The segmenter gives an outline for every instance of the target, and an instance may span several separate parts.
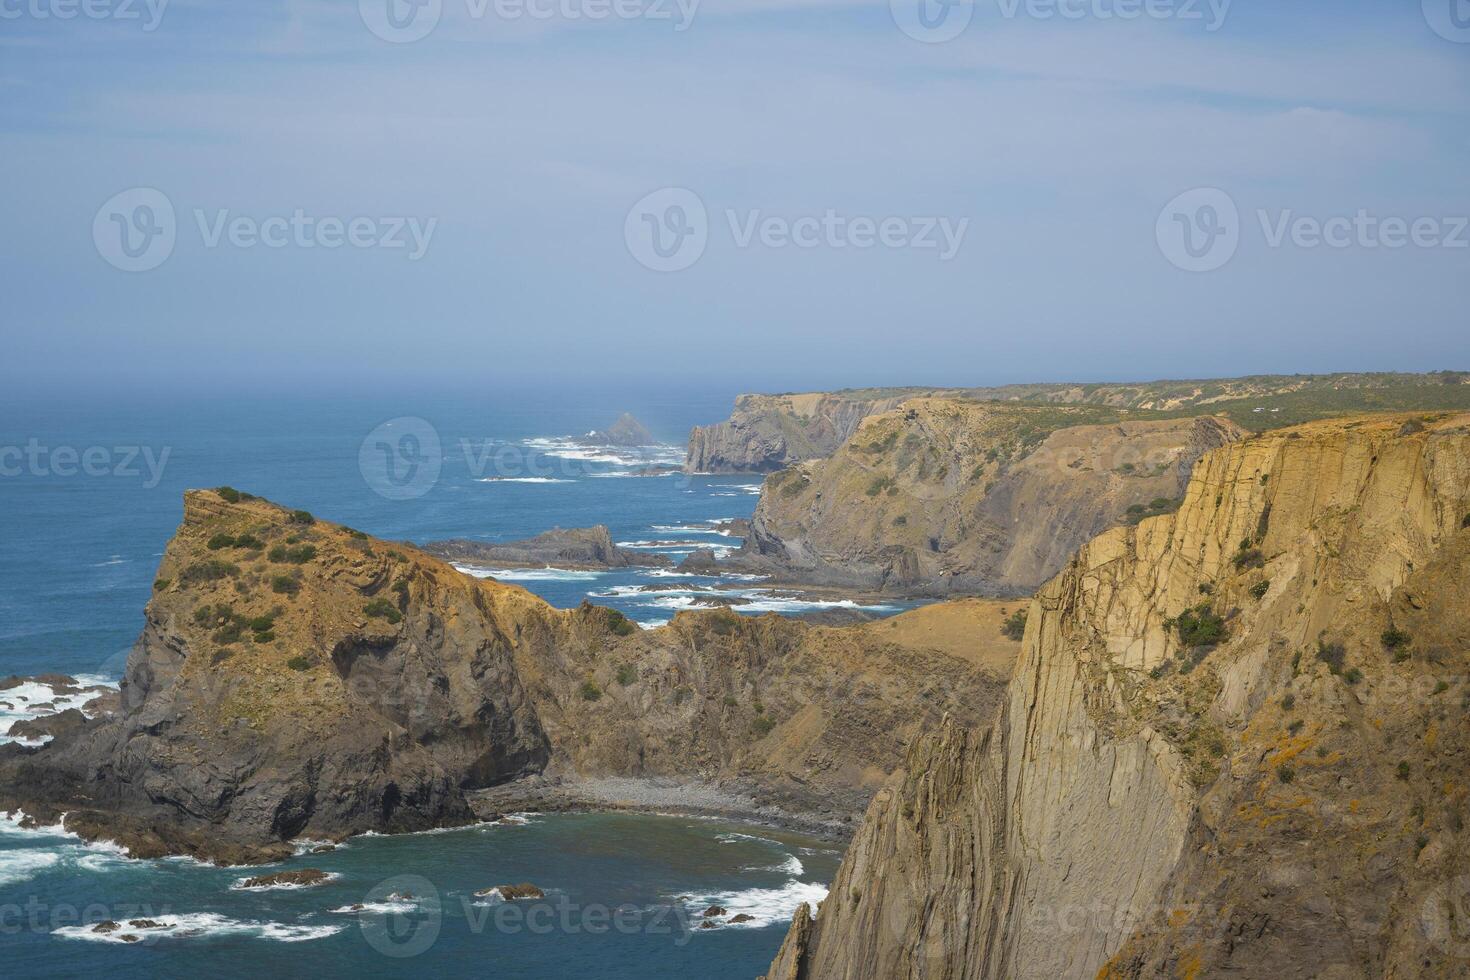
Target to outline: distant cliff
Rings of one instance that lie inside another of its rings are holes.
[[[1470,853],[1463,819],[1470,785],[1470,415],[1440,418],[1384,417],[1319,423],[1238,442],[1208,454],[1198,463],[1179,512],[1108,531],[1091,542],[1036,596],[1003,712],[993,727],[951,723],[915,742],[904,766],[876,797],[814,922],[799,914],[771,972],[772,978],[862,978],[1445,977],[1463,973]]]
[[[664,628],[645,631],[614,611],[588,605],[563,612],[518,587],[472,578],[408,546],[397,545],[226,489],[187,493],[183,523],[165,551],[141,635],[129,657],[119,714],[78,724],[42,748],[0,745],[0,809],[17,810],[88,837],[116,840],[137,856],[182,853],[232,862],[268,861],[290,853],[291,838],[418,830],[473,821],[468,794],[533,774],[671,776],[759,791],[792,807],[855,812],[900,760],[906,743],[949,713],[976,724],[994,710],[1018,645],[1000,634],[998,605],[956,603],[865,626],[824,629],[772,615],[753,620],[725,610],[682,614]]]
[[[1079,546],[1106,528],[1175,507],[1200,455],[1246,435],[1235,423],[1212,417],[1132,422],[1126,411],[933,398],[911,399],[898,409],[866,418],[852,438],[827,459],[809,462],[768,477],[740,560],[744,568],[802,582],[943,595],[953,592],[1028,595],[1057,572]]]
[[[1313,420],[1369,411],[1470,409],[1470,372],[1445,371],[1428,374],[1372,373],[1309,375],[1261,375],[1242,378],[1082,384],[1052,383],[963,388],[871,388],[822,393],[740,396],[728,421],[692,430],[686,462],[687,472],[771,472],[799,462],[826,457],[851,436],[865,417],[892,410],[910,398],[937,397],[1045,405],[1089,406],[1175,414],[1220,414],[1254,432]]]

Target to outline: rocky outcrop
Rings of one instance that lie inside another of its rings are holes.
[[[511,568],[524,567],[553,567],[582,570],[598,570],[633,567],[666,567],[674,564],[667,555],[620,548],[614,542],[606,525],[582,529],[554,529],[528,539],[497,544],[466,539],[456,539],[426,543],[421,549],[427,553],[452,562]]]
[[[686,473],[772,472],[802,461],[828,456],[853,434],[862,420],[872,414],[892,410],[908,398],[934,393],[923,389],[873,389],[841,392],[777,395],[741,395],[729,420],[692,430],[685,465]]]
[[[1462,817],[1470,787],[1470,686],[1470,416],[1433,419],[1378,418],[1315,424],[1233,444],[1200,460],[1180,511],[1108,531],[1084,547],[1032,604],[1022,655],[997,724],[979,729],[952,722],[916,741],[903,767],[875,798],[814,923],[798,916],[777,963],[785,976],[886,978],[1247,976],[1362,977],[1455,976],[1468,951],[1459,919],[1470,861]]]
[[[1194,462],[1203,454],[1246,435],[1236,424],[1217,418],[1135,421],[1108,410],[1024,406],[950,399],[914,399],[897,410],[869,417],[831,459],[810,462],[768,477],[738,563],[742,570],[761,572],[788,581],[934,595],[960,592],[1027,596],[1058,571],[1079,546],[1108,527],[1177,507]]]
[[[948,712],[976,723],[995,708],[1017,646],[999,633],[994,604],[957,604],[865,626],[830,630],[769,615],[755,620],[724,610],[682,614],[659,630],[642,630],[618,613],[588,605],[563,612],[518,587],[472,578],[425,554],[232,492],[192,491],[186,496],[184,521],[165,552],[143,631],[128,659],[119,714],[60,725],[46,747],[0,746],[0,806],[90,837],[117,840],[137,856],[184,853],[235,864],[285,857],[293,838],[335,839],[366,831],[411,831],[470,822],[472,794],[534,774],[657,776],[754,787],[794,807],[838,807],[855,814],[899,759],[908,740]]]
[[[596,446],[611,446],[633,448],[653,446],[659,444],[650,431],[634,416],[625,412],[607,430],[596,430],[579,437],[577,441],[585,445]]]

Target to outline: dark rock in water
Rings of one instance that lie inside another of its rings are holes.
[[[699,549],[688,555],[678,566],[678,571],[690,574],[709,575],[718,575],[721,571],[713,549]]]
[[[713,929],[718,926],[715,922],[706,920],[701,923],[698,928],[703,929]]]
[[[643,424],[629,413],[623,413],[612,426],[605,430],[597,430],[577,438],[578,442],[584,445],[600,446],[641,447],[658,445],[657,441]]]
[[[16,738],[34,739],[50,736],[70,735],[88,724],[88,718],[78,709],[69,709],[62,712],[35,719],[18,721],[13,724],[7,734]]]
[[[157,929],[168,928],[165,924],[149,919],[135,919],[129,921],[129,925],[134,928],[141,929]]]
[[[497,892],[501,898],[507,901],[544,898],[543,890],[531,883],[499,885],[476,892],[476,897],[487,897]]]
[[[317,854],[329,853],[336,850],[336,844],[322,844],[311,848],[310,853]]]
[[[726,909],[717,905],[712,905],[705,910],[702,914],[703,917],[708,918],[720,916],[724,916],[728,913]]]
[[[423,546],[422,550],[447,560],[508,567],[555,567],[582,570],[597,570],[628,567],[666,567],[674,564],[668,556],[618,548],[605,525],[581,529],[554,529],[528,539],[498,544],[461,539],[432,542]]]
[[[92,930],[93,933],[107,934],[117,931],[120,927],[118,923],[112,920],[106,920],[95,925]]]
[[[241,887],[247,889],[286,886],[314,886],[327,881],[331,876],[327,873],[318,869],[308,868],[281,872],[249,878],[242,882]]]
[[[728,921],[732,924],[753,921],[753,916],[741,913],[731,917]]]
[[[141,941],[137,935],[127,934],[119,937],[120,941],[128,943],[135,943]]]
[[[414,895],[410,892],[393,892],[386,897],[390,901],[395,901],[408,902],[414,900]]]

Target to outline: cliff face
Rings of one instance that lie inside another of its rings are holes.
[[[767,478],[742,558],[782,576],[828,584],[945,594],[957,590],[995,594],[1029,594],[1058,571],[1079,546],[1104,529],[1127,520],[1129,510],[1153,512],[1173,506],[1182,495],[1192,465],[1201,455],[1245,435],[1234,423],[1213,417],[1158,421],[1125,421],[1106,411],[941,399],[914,399],[897,410],[870,417],[830,459],[810,462]]]
[[[590,606],[560,612],[521,588],[471,578],[426,555],[254,499],[227,500],[213,490],[187,495],[184,522],[165,553],[143,631],[129,659],[119,715],[79,726],[38,750],[9,745],[0,750],[0,806],[54,821],[64,811],[68,830],[121,842],[138,856],[183,852],[230,861],[259,861],[289,853],[290,838],[417,830],[472,821],[467,793],[542,771],[591,775],[668,775],[755,788],[796,808],[836,805],[856,812],[901,758],[905,742],[949,711],[976,724],[996,708],[1017,646],[999,635],[1000,609],[985,603],[958,604],[871,626],[826,630],[772,616],[750,621],[727,611],[682,615],[662,630],[644,631],[614,612]],[[923,674],[904,674],[901,665],[923,663]],[[969,637],[981,628],[992,638],[977,645]]]
[[[770,472],[810,459],[826,458],[854,432],[864,417],[894,409],[908,399],[925,397],[956,398],[1013,404],[1111,408],[1119,411],[1222,414],[1253,432],[1312,420],[1373,411],[1463,411],[1470,407],[1470,373],[1399,374],[1382,372],[1320,375],[1266,375],[1227,379],[1179,380],[1098,384],[1049,383],[946,389],[901,388],[859,389],[828,393],[741,396],[729,421],[692,430],[686,465],[687,472]]]
[[[1453,975],[1469,953],[1462,922],[1468,857],[1462,821],[1470,775],[1467,669],[1470,658],[1470,416],[1427,421],[1398,418],[1319,423],[1234,444],[1201,459],[1179,512],[1108,531],[1087,545],[1035,599],[1016,672],[997,724],[980,730],[952,723],[914,743],[904,766],[876,796],[817,919],[794,928],[782,955],[806,977],[1031,977],[1154,976],[1396,977]]]
[[[864,417],[895,408],[909,397],[931,393],[921,389],[887,389],[883,390],[782,395],[741,395],[728,421],[692,430],[685,465],[686,472],[771,472],[801,461],[827,456],[850,437]]]

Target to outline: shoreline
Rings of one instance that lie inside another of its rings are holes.
[[[483,820],[491,821],[513,813],[617,812],[669,816],[686,816],[722,820],[790,832],[845,846],[851,839],[866,807],[866,794],[855,809],[840,807],[835,799],[820,812],[782,806],[751,795],[698,782],[659,777],[607,777],[537,776],[468,794],[472,810]],[[859,803],[855,795],[847,802]]]

